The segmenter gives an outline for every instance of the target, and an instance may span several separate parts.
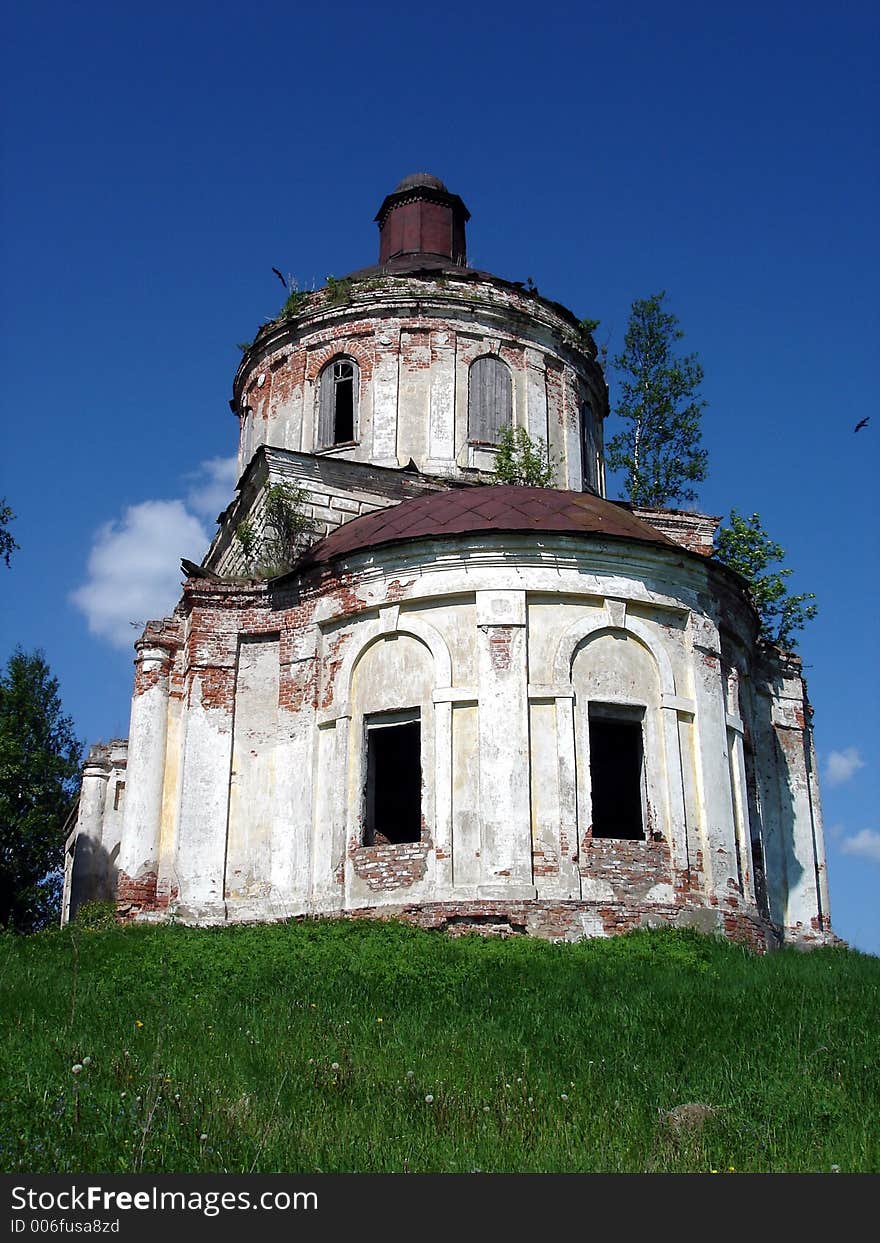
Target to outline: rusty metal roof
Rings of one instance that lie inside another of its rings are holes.
[[[591,494],[520,486],[496,485],[492,486],[454,488],[448,491],[417,497],[344,524],[305,552],[296,568],[301,571],[365,550],[395,543],[452,536],[500,532],[615,537],[657,544],[681,551],[681,547],[647,523],[635,517],[627,510]]]

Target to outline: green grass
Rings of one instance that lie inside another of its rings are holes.
[[[308,921],[270,926],[196,930],[177,927],[85,928],[0,939],[0,1167],[4,1172],[689,1171],[876,1171],[880,1169],[878,1000],[880,960],[842,949],[753,957],[740,948],[692,933],[650,932],[565,946],[529,940],[452,939],[391,923]],[[696,1103],[712,1107],[701,1126],[676,1125],[675,1107]]]

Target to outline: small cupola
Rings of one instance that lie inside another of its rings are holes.
[[[406,260],[409,267],[413,256],[420,256],[463,267],[467,265],[465,227],[470,214],[460,197],[449,192],[442,181],[426,172],[406,176],[383,202],[376,217],[380,232],[379,264],[396,266],[395,261]]]

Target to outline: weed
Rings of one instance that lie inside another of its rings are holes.
[[[325,299],[327,304],[331,306],[348,306],[352,299],[352,291],[354,283],[350,277],[336,278],[329,274],[326,279],[326,292]]]
[[[112,900],[86,902],[78,908],[73,923],[77,929],[86,931],[103,930],[116,926],[116,903]]]
[[[291,281],[288,295],[279,314],[279,319],[290,320],[301,314],[308,304],[310,297],[309,291],[299,289],[295,281]]]

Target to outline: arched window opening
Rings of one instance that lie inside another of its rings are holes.
[[[498,444],[502,430],[512,424],[512,385],[510,372],[505,363],[495,356],[482,356],[472,363],[469,372],[468,403],[468,438],[471,443],[493,445]]]
[[[645,840],[645,793],[642,709],[590,703],[589,708],[589,762],[592,799],[592,837],[623,840]]]
[[[358,365],[351,358],[340,358],[329,363],[321,373],[319,383],[319,409],[317,447],[324,448],[350,443],[356,439],[359,378]]]

